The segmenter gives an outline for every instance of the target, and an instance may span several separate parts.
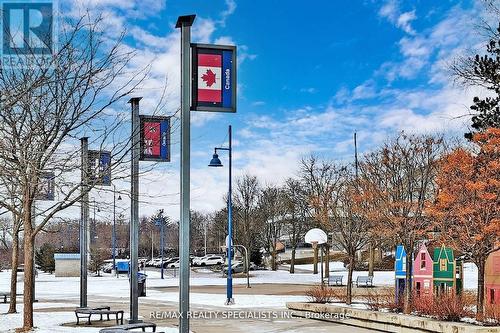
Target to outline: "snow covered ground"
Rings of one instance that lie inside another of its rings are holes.
[[[34,304],[35,309],[52,308],[77,307],[79,302],[79,278],[64,278],[42,273],[36,278],[36,294],[40,302]],[[128,278],[123,274],[119,279],[108,274],[101,277],[90,276],[88,280],[88,291],[89,299],[97,300],[116,299],[128,300],[129,285]],[[320,282],[320,276],[309,273],[302,273],[290,274],[285,270],[273,271],[252,271],[251,284],[314,284]],[[74,312],[35,312],[34,317],[37,328],[36,333],[82,332],[81,328],[62,327],[62,323],[74,322]],[[299,301],[306,301],[306,296],[246,295],[237,295],[237,303],[231,309],[284,308],[286,302]],[[199,270],[193,273],[190,282],[192,286],[204,286],[225,285],[227,280],[218,273],[213,273],[207,270]],[[205,293],[193,292],[190,296],[190,303],[194,306],[204,306],[219,307],[225,302],[225,295],[218,293]],[[148,297],[141,299],[141,302],[157,302],[175,304],[178,300],[178,293],[167,289],[159,290],[148,289]],[[178,278],[168,277],[162,280],[158,271],[148,271],[147,287],[157,287],[178,286],[179,282]],[[7,315],[1,314],[0,319],[0,332],[8,332],[21,325],[22,318],[21,314]],[[475,289],[477,285],[477,268],[472,264],[466,264],[464,268],[464,289]],[[394,273],[390,271],[377,271],[374,275],[374,286],[392,286],[394,282]],[[8,291],[10,286],[10,271],[0,272],[0,291]],[[331,267],[337,275],[343,275],[347,280],[347,273],[338,263],[332,262]],[[233,278],[233,284],[246,284],[246,278]],[[0,313],[5,313],[8,308],[8,304],[0,304]],[[159,327],[158,331],[175,332],[174,328]],[[312,265],[300,265],[296,267],[305,270],[312,270]],[[98,332],[99,328],[90,328],[86,327],[85,332]],[[354,279],[359,275],[367,275],[367,272],[354,272]],[[18,285],[18,293],[22,293],[22,281]],[[18,310],[23,308],[19,305]]]

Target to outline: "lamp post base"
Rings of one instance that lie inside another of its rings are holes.
[[[235,303],[233,298],[228,298],[227,300],[226,298],[225,305],[234,305]]]

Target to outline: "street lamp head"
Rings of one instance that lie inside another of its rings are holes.
[[[207,166],[212,167],[221,167],[223,166],[219,158],[217,153],[214,153],[209,165]]]

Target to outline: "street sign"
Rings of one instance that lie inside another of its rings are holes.
[[[38,188],[38,192],[35,199],[37,200],[46,201],[54,201],[55,199],[55,174],[52,172],[44,172],[40,177]]]
[[[108,151],[104,151],[88,150],[88,171],[90,183],[100,186],[111,186],[111,153]]]
[[[140,160],[145,161],[170,162],[170,117],[162,116],[144,116],[140,115]]]
[[[192,101],[191,110],[196,111],[229,112],[236,112],[236,46],[201,44],[191,43],[192,55],[192,92],[191,90]]]

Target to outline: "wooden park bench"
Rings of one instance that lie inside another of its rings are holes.
[[[102,307],[88,308],[79,308],[75,309],[75,314],[77,318],[77,326],[79,323],[80,318],[88,319],[88,325],[91,325],[91,315],[100,315],[100,320],[103,321],[103,315],[107,315],[107,320],[110,320],[110,315],[116,315],[116,321],[117,325],[119,324],[123,324],[123,319],[124,311],[120,310],[111,310],[109,306],[100,306]]]
[[[343,277],[342,275],[330,275],[328,279],[328,284],[329,286],[333,285],[337,286],[341,286],[343,285],[342,281]]]
[[[366,287],[373,287],[373,277],[369,276],[358,276],[355,281],[356,287],[361,287],[359,286]]]
[[[156,323],[145,322],[141,322],[143,323],[137,323],[127,324],[105,328],[100,330],[99,333],[120,333],[127,332],[134,329],[142,329],[142,332],[146,332],[146,328],[151,328],[152,332],[156,332]],[[164,333],[162,332],[157,332],[158,333]]]

